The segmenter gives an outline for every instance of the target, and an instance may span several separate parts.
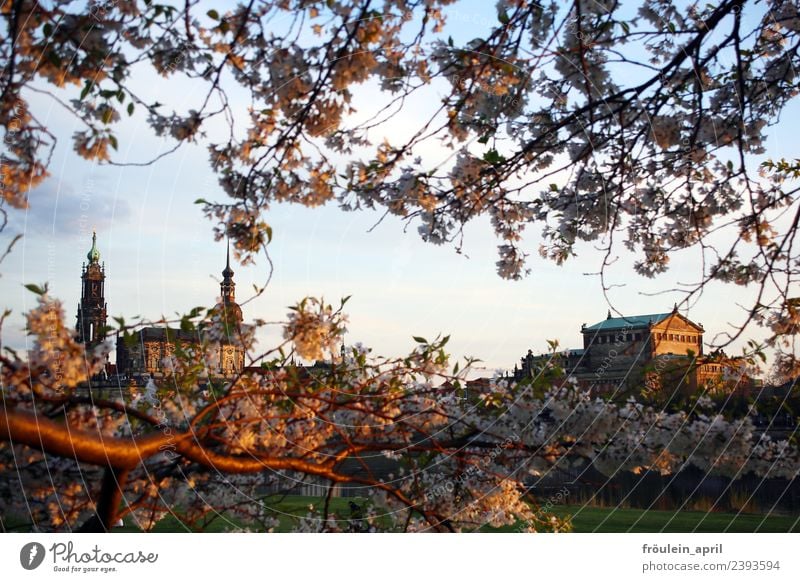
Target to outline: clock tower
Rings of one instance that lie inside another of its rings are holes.
[[[85,344],[89,347],[93,347],[104,341],[107,316],[107,305],[104,298],[104,285],[105,277],[104,266],[100,262],[100,254],[96,244],[96,233],[93,232],[91,249],[87,255],[88,263],[82,266],[82,287],[81,298],[78,308],[76,325],[78,341]]]

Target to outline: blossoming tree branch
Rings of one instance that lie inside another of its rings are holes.
[[[15,472],[0,488],[3,515],[29,515],[37,528],[106,531],[121,517],[132,516],[140,527],[148,530],[167,514],[179,516],[183,523],[198,527],[222,513],[265,528],[278,526],[280,511],[267,511],[257,495],[260,487],[291,475],[312,476],[330,484],[325,503],[295,523],[299,531],[335,531],[347,528],[348,518],[328,511],[336,483],[363,484],[373,503],[363,519],[371,528],[404,531],[457,531],[513,525],[527,531],[568,529],[569,524],[542,510],[528,493],[525,479],[546,473],[562,460],[586,459],[608,474],[626,470],[652,470],[669,473],[689,464],[712,473],[736,477],[748,474],[784,478],[797,476],[800,454],[788,441],[777,442],[755,432],[750,416],[731,421],[701,408],[669,415],[633,401],[614,405],[566,385],[551,387],[560,370],[554,365],[533,382],[510,384],[501,380],[481,392],[464,391],[469,362],[452,364],[444,348],[448,338],[420,342],[404,359],[374,358],[358,347],[335,360],[345,315],[318,301],[299,304],[285,325],[287,354],[221,385],[209,381],[207,362],[214,358],[215,340],[231,334],[219,317],[207,323],[206,341],[170,357],[170,372],[157,383],[112,400],[89,396],[76,389],[105,363],[105,344],[87,352],[64,324],[61,305],[45,293],[27,318],[35,344],[27,360],[2,356],[3,407],[0,411],[0,449],[3,472]],[[323,356],[337,364],[311,378],[287,363],[292,342],[301,357]],[[395,461],[396,471],[391,479],[372,474],[375,457]],[[234,333],[247,349],[253,348],[251,333]],[[345,469],[347,461],[364,467],[364,473]]]
[[[617,246],[636,252],[638,272],[651,277],[668,269],[671,256],[686,248],[696,249],[703,269],[685,292],[691,297],[713,280],[762,288],[727,341],[735,339],[750,322],[769,326],[771,346],[786,349],[798,327],[798,305],[790,290],[797,281],[797,187],[786,181],[793,163],[764,157],[764,136],[796,93],[799,21],[796,2],[735,0],[684,6],[665,0],[645,0],[635,13],[615,1],[576,0],[572,2],[499,1],[495,18],[476,17],[470,5],[447,1],[248,1],[231,8],[200,9],[197,2],[90,1],[83,11],[68,2],[8,2],[2,8],[5,30],[0,50],[3,59],[0,122],[12,135],[3,164],[4,202],[21,207],[29,202],[26,192],[45,178],[54,137],[28,106],[29,94],[47,92],[82,124],[73,139],[78,155],[112,164],[149,162],[117,159],[121,139],[114,130],[124,116],[142,118],[156,135],[171,138],[176,149],[186,142],[203,142],[230,202],[203,204],[222,232],[232,236],[245,261],[272,237],[267,214],[271,203],[288,201],[313,206],[335,199],[344,209],[379,208],[413,222],[426,241],[457,244],[464,224],[487,214],[500,240],[497,267],[502,277],[519,278],[532,262],[522,242],[523,230],[533,225],[544,238],[538,254],[561,263],[571,257],[578,241],[591,241],[601,249],[600,272],[615,260]],[[140,70],[153,69],[167,81],[188,80],[204,98],[192,110],[176,110],[141,98],[135,80]],[[416,127],[407,133],[382,131],[411,99],[426,94],[436,106],[415,115]],[[369,82],[383,95],[381,107],[360,118],[353,109],[353,97]],[[466,22],[475,25],[475,38],[457,45],[449,30]],[[431,141],[451,154],[432,158],[419,153]],[[231,128],[215,140],[205,133],[214,122]],[[231,91],[246,97],[248,108],[231,106]],[[780,362],[796,371],[790,348]]]
[[[410,221],[429,242],[458,244],[465,224],[486,215],[500,240],[497,265],[500,277],[521,278],[533,262],[521,238],[529,225],[544,237],[538,255],[562,263],[586,240],[598,247],[601,275],[621,247],[636,254],[636,270],[649,278],[665,272],[674,253],[695,249],[703,267],[686,300],[715,280],[759,289],[731,341],[753,323],[766,326],[784,373],[796,376],[795,340],[800,324],[796,236],[800,216],[793,161],[764,159],[764,137],[795,95],[800,23],[796,2],[727,0],[701,6],[646,0],[635,14],[613,0],[554,3],[501,0],[491,21],[477,20],[474,39],[455,43],[449,28],[471,8],[444,0],[258,1],[211,9],[193,0],[172,4],[118,0],[78,6],[71,2],[22,0],[1,5],[0,125],[5,128],[1,209],[36,204],[35,187],[47,177],[55,137],[31,105],[31,95],[47,96],[81,123],[73,138],[76,154],[106,164],[152,164],[188,143],[203,143],[227,201],[200,201],[218,236],[231,236],[239,259],[251,262],[270,243],[269,205],[282,201],[314,206],[333,200],[344,209],[377,208]],[[60,302],[38,288],[40,303],[27,317],[36,347],[25,357],[6,350],[0,355],[3,403],[0,425],[2,470],[19,474],[17,485],[0,486],[5,508],[32,516],[37,527],[107,529],[121,516],[132,514],[145,529],[173,510],[194,525],[225,511],[273,524],[252,499],[261,484],[285,471],[338,483],[355,481],[345,462],[363,463],[376,505],[365,518],[373,528],[454,530],[522,522],[527,530],[568,526],[537,509],[525,486],[527,476],[540,474],[564,457],[587,457],[600,468],[672,471],[688,463],[718,474],[792,477],[799,467],[796,447],[755,434],[748,418],[733,421],[698,409],[669,415],[633,402],[615,404],[592,399],[546,374],[528,384],[495,386],[479,394],[464,394],[465,365],[451,362],[442,339],[418,342],[406,358],[378,358],[355,348],[335,358],[344,324],[342,312],[314,299],[299,303],[285,323],[284,347],[253,355],[251,330],[233,333],[259,371],[210,388],[204,372],[209,344],[176,351],[169,376],[141,392],[113,400],[89,399],[77,390],[103,363],[105,346],[86,351],[64,325]],[[136,81],[140,70],[155,70],[166,82],[188,82],[203,96],[197,106],[183,111],[145,100]],[[125,116],[141,120],[173,146],[159,158],[130,161],[116,155],[127,136],[117,130]],[[383,137],[407,103],[421,96],[434,106],[418,115],[409,132]],[[311,379],[293,372],[288,353],[325,358],[337,363]],[[384,96],[379,109],[359,117],[352,101],[370,83]],[[297,525],[302,529],[337,529],[328,501]],[[392,481],[369,475],[369,455],[381,455],[398,464]],[[181,323],[227,333],[220,322],[196,312]],[[431,142],[447,153],[435,158],[421,154]]]

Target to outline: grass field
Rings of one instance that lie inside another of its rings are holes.
[[[592,507],[568,506],[555,506],[552,511],[561,517],[572,516],[574,531],[582,533],[595,532],[635,532],[640,533],[663,532],[721,532],[725,531],[742,533],[763,532],[800,532],[800,525],[797,517],[772,515],[767,517],[755,514],[711,513],[688,511],[675,512],[669,511],[647,511],[639,509],[615,509]]]
[[[764,532],[800,532],[800,517],[792,516],[722,513],[709,513],[689,511],[674,512],[670,511],[648,511],[637,509],[619,509],[573,506],[555,506],[552,511],[561,517],[571,516],[574,530],[579,533],[600,532],[604,533],[621,532],[653,533],[662,532],[724,532],[741,533]],[[295,516],[304,516],[308,511],[308,505],[313,504],[316,510],[322,507],[323,499],[294,496],[274,501],[270,506],[281,513],[279,527],[274,531],[290,531],[296,521]],[[240,526],[238,522],[223,516],[217,516],[201,531],[210,532],[230,531]],[[350,517],[349,502],[354,500],[363,507],[366,499],[332,498],[330,511],[344,517]],[[193,531],[173,517],[169,516],[157,524],[154,532],[170,532]],[[120,532],[133,532],[138,530],[128,518],[124,527],[114,529]],[[481,531],[511,532],[518,528],[508,527],[494,530],[485,529]]]

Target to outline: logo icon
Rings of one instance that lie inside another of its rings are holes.
[[[45,549],[43,545],[37,542],[30,542],[23,546],[20,552],[20,562],[23,568],[27,570],[33,570],[40,566],[45,557]]]

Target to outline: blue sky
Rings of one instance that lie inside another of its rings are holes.
[[[480,357],[489,369],[512,368],[528,348],[544,352],[547,339],[559,339],[564,347],[580,346],[580,326],[603,319],[608,308],[597,277],[585,274],[598,271],[602,255],[590,245],[579,246],[579,256],[561,267],[536,257],[539,240],[532,228],[524,243],[532,258],[530,276],[519,282],[502,281],[495,273],[495,240],[487,220],[468,226],[461,255],[450,246],[438,247],[421,242],[412,224],[404,234],[404,223],[389,216],[370,232],[379,216],[370,212],[344,213],[333,205],[315,209],[276,204],[265,217],[275,231],[270,254],[275,270],[268,291],[244,307],[245,318],[283,321],[288,307],[306,295],[323,296],[331,302],[350,294],[348,343],[360,341],[384,355],[400,355],[413,347],[412,335],[450,334],[452,353]],[[46,183],[31,193],[29,211],[13,213],[11,226],[0,236],[2,247],[18,231],[25,235],[3,264],[0,286],[5,305],[15,311],[3,330],[4,346],[25,348],[22,314],[33,306],[34,298],[22,284],[49,282],[53,294],[63,300],[72,325],[80,292],[80,271],[95,226],[107,276],[106,293],[110,315],[160,317],[215,303],[225,254],[224,244],[213,240],[212,226],[193,202],[196,198],[223,199],[203,147],[189,145],[149,167],[98,166],[75,155],[69,137],[80,126],[44,95],[28,96],[38,118],[51,127],[59,140]],[[619,248],[620,259],[611,271],[614,281],[625,285],[611,290],[614,306],[626,314],[666,312],[682,297],[675,293],[647,296],[698,278],[698,254],[690,250],[674,257],[670,273],[652,281],[633,274],[632,258]],[[729,286],[712,285],[687,315],[705,326],[707,339],[743,317],[737,302],[746,304],[752,293]],[[170,147],[173,143],[153,137],[142,119],[135,117],[121,124],[119,160],[140,161]],[[141,88],[147,99],[189,107],[194,94],[187,85],[142,71]],[[792,107],[773,131],[764,158],[797,157],[792,129],[797,123],[797,107]],[[493,3],[465,3],[451,21],[464,40],[476,32],[482,19],[494,20]],[[269,270],[263,256],[252,266],[234,265],[239,301],[250,297],[252,286],[265,283]],[[396,128],[414,121],[416,109],[409,107],[394,121]],[[280,335],[277,327],[259,339],[265,349]],[[364,104],[377,97],[365,86]]]

